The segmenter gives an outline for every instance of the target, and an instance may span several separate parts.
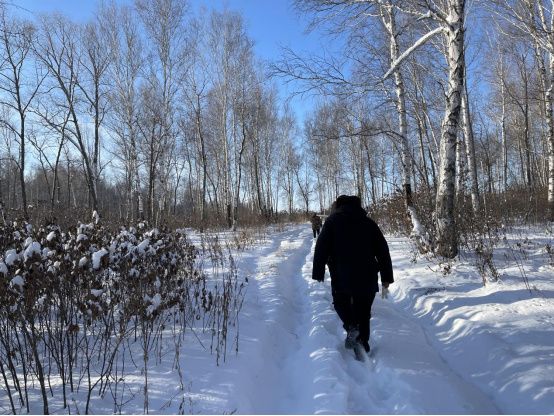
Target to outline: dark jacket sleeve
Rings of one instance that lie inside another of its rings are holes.
[[[325,268],[330,252],[332,233],[331,226],[328,220],[324,224],[316,243],[314,254],[313,264],[312,279],[323,282],[325,273]]]
[[[387,242],[378,225],[374,223],[375,248],[376,258],[378,262],[381,278],[381,282],[393,283],[394,281],[392,263],[388,246]]]

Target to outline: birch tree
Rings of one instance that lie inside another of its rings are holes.
[[[441,134],[439,178],[435,207],[436,232],[437,238],[436,252],[440,255],[449,258],[455,257],[458,252],[458,234],[454,217],[457,131],[459,124],[464,81],[465,64],[464,59],[464,38],[465,0],[446,0],[442,2],[407,2],[398,6],[401,10],[419,19],[430,20],[435,27],[422,36],[401,54],[391,65],[384,77],[388,78],[407,57],[436,35],[442,32],[446,46],[446,58],[448,69],[448,87],[446,93],[446,105]]]
[[[466,84],[462,96],[462,112],[463,128],[465,144],[466,155],[468,166],[468,170],[471,183],[471,194],[472,206],[474,213],[478,213],[480,209],[480,201],[476,160],[472,119],[470,113],[468,93]]]
[[[111,109],[107,123],[114,134],[118,151],[116,155],[123,160],[127,185],[127,214],[132,218],[144,219],[144,206],[142,198],[139,170],[139,129],[137,123],[139,99],[138,94],[140,74],[144,66],[143,40],[141,40],[137,18],[129,6],[118,7],[113,5],[102,9],[102,16],[109,41],[109,46],[113,60],[108,69],[111,81],[111,86],[108,96]]]
[[[80,37],[80,47],[84,53],[79,54],[81,74],[79,74],[77,84],[81,92],[85,102],[85,108],[89,108],[88,112],[93,121],[92,169],[93,175],[94,188],[97,189],[101,168],[100,152],[101,148],[101,129],[106,111],[107,101],[107,94],[106,90],[107,82],[106,76],[109,65],[113,58],[109,47],[105,37],[101,32],[100,26],[105,22],[93,20],[87,23],[81,28]]]
[[[202,172],[200,206],[200,215],[201,227],[204,227],[207,217],[207,209],[206,205],[208,177],[208,168],[205,119],[205,110],[207,95],[210,88],[208,59],[206,55],[206,49],[205,40],[202,35],[207,29],[202,19],[196,19],[191,22],[192,30],[186,57],[190,60],[190,65],[185,68],[181,78],[182,86],[182,95],[191,114],[194,125],[194,129]]]
[[[404,77],[398,64],[391,70],[394,78],[396,97],[395,101],[398,117],[398,136],[400,141],[402,169],[402,186],[405,198],[405,202],[414,227],[412,233],[420,251],[425,252],[431,249],[429,241],[426,236],[426,231],[422,229],[421,221],[418,219],[416,211],[413,206],[411,177],[412,171],[412,152],[408,137],[408,127],[406,103],[406,95]],[[389,57],[392,66],[399,61],[400,55],[400,45],[399,39],[401,31],[397,29],[396,15],[400,12],[394,7],[392,0],[384,0],[380,2],[380,15],[383,25],[386,30],[389,40]],[[389,76],[388,72],[385,76],[385,79]]]
[[[509,23],[520,33],[528,37],[536,52],[542,51],[547,54],[547,64],[539,67],[544,94],[543,100],[547,126],[548,148],[548,205],[550,221],[554,221],[554,117],[553,113],[554,87],[554,3],[549,0],[505,0],[493,2],[496,7],[493,11],[500,19]]]
[[[152,46],[148,56],[148,76],[144,78],[147,85],[143,91],[143,96],[148,109],[150,122],[143,132],[148,139],[149,143],[147,147],[149,151],[148,210],[149,219],[154,219],[156,215],[155,202],[158,202],[158,212],[161,216],[169,208],[170,194],[169,183],[170,157],[175,154],[177,124],[177,118],[175,114],[179,83],[178,76],[181,72],[180,67],[186,63],[180,59],[182,49],[185,44],[185,20],[187,8],[187,2],[179,0],[136,0],[135,5],[141,20],[149,37]],[[156,197],[156,185],[159,185],[160,191]]]

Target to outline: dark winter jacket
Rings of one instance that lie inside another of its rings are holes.
[[[320,229],[322,225],[322,221],[320,217],[314,214],[310,219],[312,225],[312,229],[314,230],[318,230]]]
[[[334,291],[345,293],[363,293],[378,292],[378,272],[381,272],[381,281],[390,283],[394,282],[391,259],[387,243],[377,224],[367,216],[366,212],[361,207],[359,198],[355,197],[342,196],[337,199],[336,208],[325,222],[316,244],[313,263],[313,271],[312,278],[319,281],[323,281],[325,272],[325,264],[329,266],[332,287]]]

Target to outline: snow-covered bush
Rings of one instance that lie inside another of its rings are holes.
[[[228,326],[237,322],[245,283],[239,283],[232,258],[218,244],[211,242],[206,246],[217,266],[218,272],[209,278],[203,270],[199,252],[182,231],[171,232],[166,229],[150,229],[143,223],[114,232],[106,229],[97,218],[92,224],[80,224],[67,230],[51,224],[35,229],[25,222],[0,226],[0,365],[0,376],[11,381],[8,387],[12,412],[29,411],[28,387],[36,382],[40,385],[44,413],[48,413],[49,380],[54,377],[61,382],[63,407],[67,407],[72,394],[79,389],[86,391],[86,408],[79,411],[88,413],[92,393],[103,395],[119,390],[111,388],[125,378],[113,375],[122,356],[131,355],[132,363],[142,363],[141,371],[147,387],[149,360],[160,352],[169,327],[174,338],[181,340],[187,328],[199,325],[212,333],[212,351],[224,359],[227,347]],[[145,386],[145,411],[148,402]],[[116,393],[114,404],[119,400]]]

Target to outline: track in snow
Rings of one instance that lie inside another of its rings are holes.
[[[246,311],[250,323],[258,322],[248,331],[246,356],[250,358],[247,368],[241,368],[242,377],[232,389],[237,405],[238,413],[430,413],[499,413],[491,401],[471,384],[464,381],[441,359],[439,352],[434,349],[416,318],[408,315],[391,300],[376,299],[373,310],[371,344],[376,354],[368,363],[355,362],[352,352],[343,348],[344,331],[333,309],[329,279],[323,284],[311,281],[314,242],[308,226],[300,226],[279,234],[249,267],[255,278],[249,288]]]

